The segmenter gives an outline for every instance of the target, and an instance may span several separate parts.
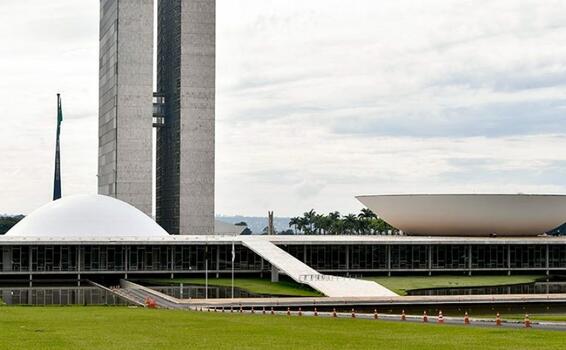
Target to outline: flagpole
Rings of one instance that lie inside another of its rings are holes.
[[[61,185],[60,154],[60,140],[61,124],[63,117],[62,112],[61,99],[60,94],[57,94],[57,124],[56,141],[55,164],[54,175],[53,198],[54,201],[60,199],[62,195]]]

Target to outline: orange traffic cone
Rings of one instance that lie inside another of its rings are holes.
[[[528,314],[526,314],[524,320],[524,324],[525,328],[531,328],[531,322]]]
[[[336,318],[337,316],[336,310],[337,309],[333,308],[332,317]]]
[[[502,323],[500,314],[499,311],[496,315],[496,326],[501,326]]]
[[[442,312],[443,311],[439,311],[439,313],[437,321],[439,324],[443,324],[444,322],[444,318]]]
[[[317,308],[315,306],[314,311],[314,315],[315,317],[318,316]]]
[[[406,319],[405,311],[403,309],[401,315],[401,320],[403,321],[407,320]]]
[[[377,309],[374,309],[374,319],[377,320],[378,320],[379,317],[378,316]]]
[[[356,318],[355,310],[353,308],[352,310],[351,317],[354,318]]]
[[[426,310],[425,310],[423,314],[423,322],[426,323],[428,322],[428,316]]]
[[[469,325],[470,324],[470,320],[469,317],[468,312],[465,312],[464,319],[464,323],[465,325]]]

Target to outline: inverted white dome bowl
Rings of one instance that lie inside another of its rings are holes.
[[[384,195],[362,196],[357,197],[361,202],[388,223],[409,235],[425,236],[536,236],[550,231],[566,222],[566,195],[538,195],[472,194],[452,195],[434,194],[432,195]]]

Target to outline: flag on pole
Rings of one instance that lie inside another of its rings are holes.
[[[61,175],[60,152],[60,139],[61,125],[63,118],[61,99],[60,94],[57,94],[57,124],[56,145],[55,164],[54,185],[53,196],[53,200],[57,200],[61,198],[62,194],[61,183]]]

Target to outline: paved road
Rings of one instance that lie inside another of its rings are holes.
[[[514,304],[525,304],[529,303],[542,304],[566,304],[566,294],[533,294],[531,295],[471,295],[449,296],[422,296],[376,297],[353,297],[347,298],[325,297],[291,297],[263,298],[209,299],[208,300],[200,299],[178,299],[179,303],[195,306],[212,307],[228,307],[232,306],[237,307],[241,305],[245,307],[290,307],[294,308],[301,307],[338,307],[369,306],[376,307],[423,306],[432,305],[436,306],[449,305],[473,305]]]
[[[427,324],[431,326],[455,325],[465,327],[503,328],[526,329],[523,321],[502,321],[501,326],[497,326],[495,318],[491,319],[470,319],[470,325],[465,325],[463,317],[444,317],[444,321],[442,324],[438,323],[438,317],[428,317]],[[291,315],[287,316],[287,311],[273,311],[273,315],[277,316],[298,317],[346,318],[352,319],[352,313],[336,313],[336,317],[332,312],[318,312],[316,317],[312,311],[302,311],[300,317],[298,310],[296,309],[291,311]],[[424,323],[423,316],[407,315],[403,321],[401,315],[379,314],[378,321],[414,323]],[[530,328],[535,329],[566,331],[566,322],[539,322],[533,321]],[[210,309],[202,308],[203,312],[230,313],[237,313],[252,314],[252,309],[243,309],[241,312],[239,308],[225,309]],[[362,320],[375,320],[375,314],[364,314],[356,313],[354,318]],[[259,315],[272,315],[270,308],[263,311],[263,309],[254,309],[253,313]]]

